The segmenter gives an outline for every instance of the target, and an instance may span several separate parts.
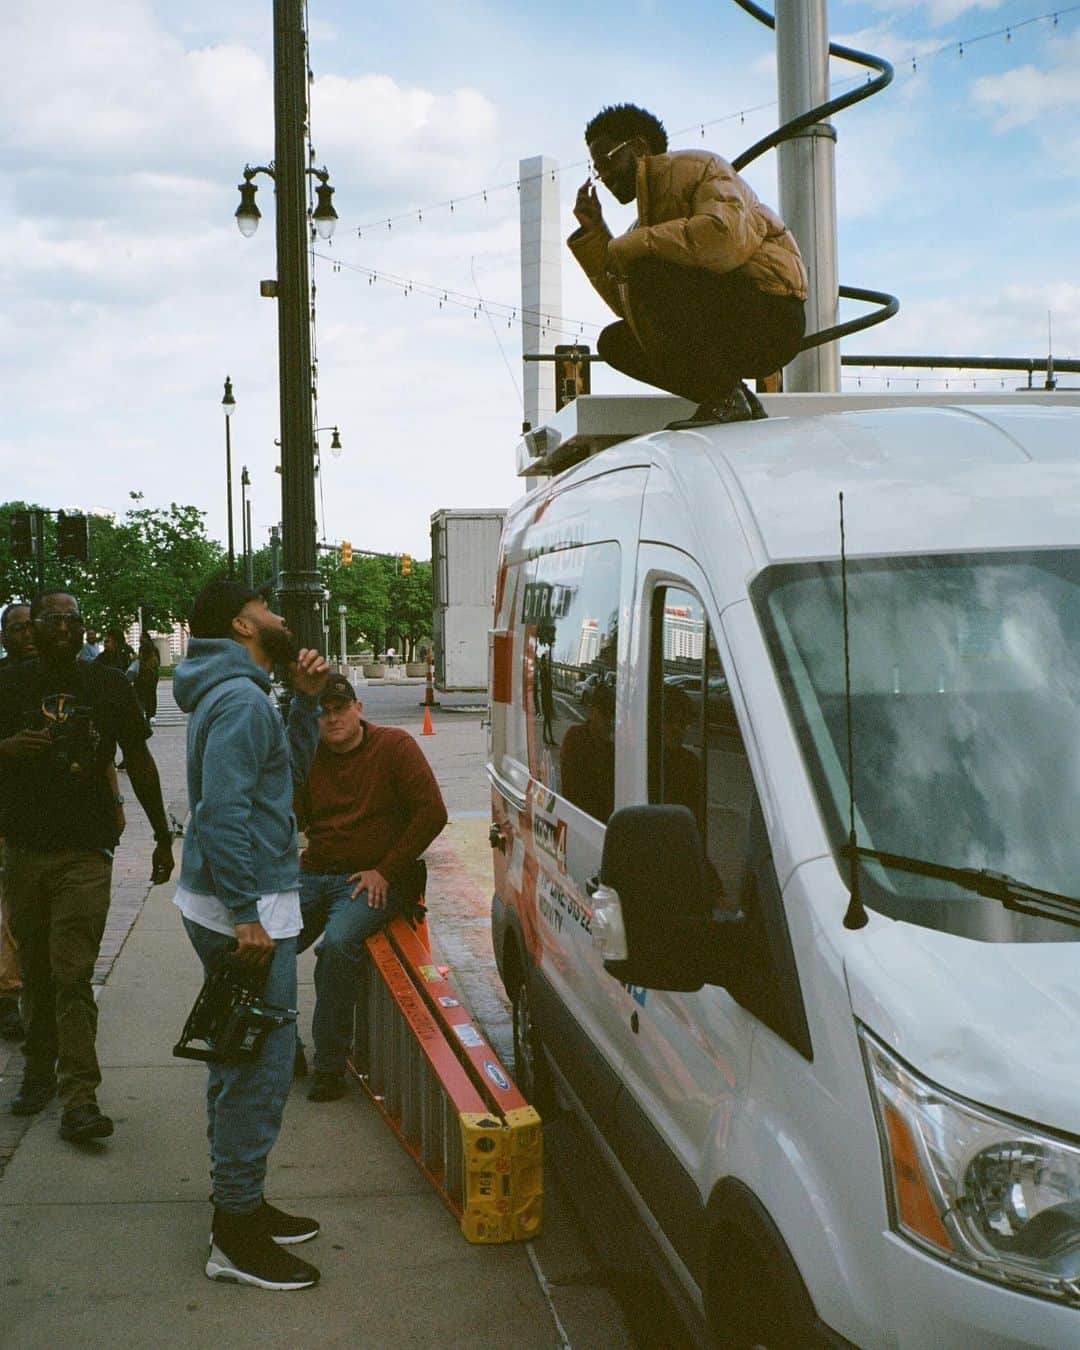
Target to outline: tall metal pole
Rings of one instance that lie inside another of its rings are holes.
[[[36,563],[38,593],[45,591],[45,510],[38,509],[34,511],[35,533],[33,537]]]
[[[225,419],[227,494],[227,533],[229,578],[235,578],[235,559],[231,459],[230,416],[226,412]]]
[[[322,579],[317,568],[310,341],[305,158],[304,154],[307,59],[303,21],[303,0],[274,0],[275,161],[280,410],[282,486],[283,565],[279,594],[283,616],[303,647],[319,647],[321,638]]]
[[[272,582],[275,598],[279,589],[280,577],[280,557],[281,535],[279,526],[275,525],[270,528],[270,543]]]
[[[245,508],[246,522],[245,563],[245,582],[249,589],[253,588],[253,553],[252,530],[251,500],[247,499]]]
[[[340,668],[343,673],[347,673],[347,654],[346,650],[347,644],[346,626],[347,608],[343,603],[338,606],[339,624],[339,646]]]
[[[808,268],[807,333],[816,332],[835,325],[838,303],[835,171],[835,131],[829,123],[812,126],[778,147],[780,213],[795,236]],[[826,0],[777,0],[775,11],[776,25],[779,116],[781,124],[827,101],[829,84]],[[804,351],[785,368],[785,390],[789,392],[837,392],[840,387],[840,356],[836,342]]]
[[[242,499],[241,508],[242,544],[243,570],[245,584],[251,587],[252,582],[250,502],[246,491],[250,485],[250,479],[246,465],[241,468],[241,493]]]

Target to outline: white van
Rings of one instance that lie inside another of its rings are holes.
[[[650,1230],[670,1276],[722,1343],[743,1346],[1080,1347],[1080,635],[1080,408],[1042,399],[854,410],[681,431],[656,430],[685,406],[665,399],[579,399],[518,451],[524,473],[571,463],[512,508],[503,534],[491,646],[494,947],[513,1009],[518,1082],[536,1099],[552,1089],[583,1118]],[[842,576],[838,493],[844,492],[847,574]]]

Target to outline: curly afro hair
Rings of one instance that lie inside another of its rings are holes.
[[[645,140],[652,154],[664,154],[668,147],[668,137],[662,122],[650,112],[631,103],[626,103],[604,107],[585,127],[585,140],[589,145],[600,136],[606,136],[616,143],[638,137]]]

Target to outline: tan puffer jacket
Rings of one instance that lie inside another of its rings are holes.
[[[568,245],[602,298],[620,317],[629,317],[619,281],[632,261],[648,257],[718,273],[738,272],[763,293],[806,299],[808,277],[795,239],[776,213],[761,203],[751,188],[722,157],[706,151],[685,150],[639,159],[637,166],[638,221],[626,234],[614,239],[606,226],[591,231],[581,227],[568,238]]]

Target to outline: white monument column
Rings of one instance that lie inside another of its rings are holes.
[[[550,157],[537,156],[519,161],[522,348],[523,355],[551,351],[561,338],[562,306],[561,275],[563,242],[560,215],[558,161]],[[555,372],[552,362],[524,362],[524,420],[534,427],[544,424],[555,412]]]

